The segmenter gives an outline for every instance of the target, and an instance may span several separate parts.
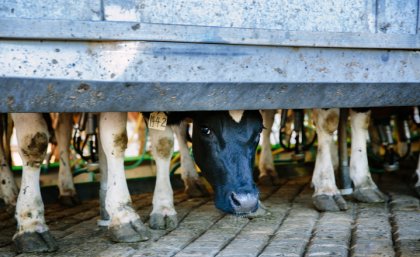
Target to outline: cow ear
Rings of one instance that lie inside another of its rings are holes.
[[[230,112],[229,110],[229,114],[236,123],[240,123],[241,120],[243,116],[244,112],[244,110],[231,110]]]

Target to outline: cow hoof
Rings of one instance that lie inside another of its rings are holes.
[[[320,211],[335,211],[346,210],[349,208],[348,207],[345,200],[344,199],[341,195],[337,194],[338,195],[331,195],[333,196],[327,195],[317,195],[313,197],[313,205],[314,203],[316,209]]]
[[[261,176],[260,176],[258,180],[258,184],[262,186],[277,186],[281,184],[281,182],[280,178],[276,175],[271,175],[265,174]],[[269,172],[269,174],[273,173],[274,172]]]
[[[49,231],[46,231],[41,233],[33,232],[27,232],[20,234],[14,236],[13,240],[18,252],[30,253],[49,252],[53,252],[58,250],[58,246],[54,238]]]
[[[59,196],[59,201],[60,205],[64,206],[65,207],[73,207],[78,205],[82,203],[81,202],[77,195],[72,195],[74,196]]]
[[[151,214],[149,222],[149,224],[152,229],[159,230],[163,230],[167,229],[171,230],[176,228],[178,224],[178,222],[177,215],[165,215],[154,213],[156,214]]]
[[[185,193],[190,197],[192,198],[201,197],[207,197],[211,195],[201,180],[199,178],[197,179],[189,179],[185,181],[186,185]]]
[[[370,203],[376,203],[383,202],[387,200],[387,196],[381,192],[378,188],[356,188],[353,193],[353,197],[359,201],[361,202]]]
[[[139,220],[136,220],[129,223],[122,224],[117,226],[113,226],[109,228],[110,234],[113,241],[118,242],[122,242],[129,243],[133,242],[146,241],[150,239],[151,238],[151,234],[148,228]]]

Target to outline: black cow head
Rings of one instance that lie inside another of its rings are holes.
[[[225,212],[236,214],[244,214],[253,212],[257,210],[258,206],[259,193],[253,180],[253,171],[255,155],[263,125],[261,116],[258,111],[231,112],[225,111],[217,111],[215,112],[201,112],[193,114],[193,151],[195,160],[205,178],[209,181],[215,193],[215,203],[216,207]]]

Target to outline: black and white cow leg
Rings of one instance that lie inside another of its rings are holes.
[[[56,242],[50,233],[44,218],[44,206],[41,198],[39,181],[40,175],[40,166],[45,156],[48,144],[48,130],[45,122],[41,114],[11,114],[15,125],[19,148],[19,152],[23,162],[23,167],[21,187],[16,207],[17,231],[13,238],[13,240],[19,252],[49,252],[56,251],[58,247]]]
[[[187,144],[186,131],[188,123],[186,121],[182,121],[178,126],[172,126],[174,132],[176,136],[178,141],[181,160],[181,176],[185,186],[185,192],[188,196],[193,197],[206,197],[210,195],[208,191],[198,175],[194,162],[189,152],[189,149]]]
[[[419,155],[418,162],[415,176],[416,178],[416,182],[414,186],[416,192],[418,197],[420,197],[420,153]]]
[[[271,148],[270,136],[272,131],[272,127],[274,122],[274,117],[277,110],[263,110],[261,112],[263,119],[263,124],[264,128],[262,132],[262,139],[261,152],[259,160],[259,166],[258,164],[260,175],[259,173],[259,178],[258,183],[261,185],[267,185],[265,186],[274,185],[280,185],[280,180],[274,166],[274,163]]]
[[[150,129],[150,137],[153,156],[156,162],[157,173],[156,182],[153,198],[153,209],[150,216],[149,224],[152,229],[172,229],[176,227],[178,223],[177,216],[173,202],[173,191],[171,186],[169,174],[170,164],[170,160],[172,156],[174,142],[172,126],[166,126],[164,130]]]
[[[105,200],[106,210],[110,216],[110,221],[109,230],[113,241],[120,242],[131,242],[144,241],[150,239],[150,232],[146,226],[142,223],[139,216],[131,205],[131,200],[126,181],[124,169],[124,152],[127,146],[127,133],[126,131],[127,113],[101,113],[99,126],[102,146],[106,157],[107,169],[107,191]]]
[[[58,119],[57,126],[55,130],[55,134],[59,150],[60,160],[58,182],[59,194],[59,200],[60,204],[64,206],[71,207],[80,204],[80,201],[76,193],[71,170],[69,154],[72,129],[72,113],[59,113]]]
[[[333,138],[333,132],[338,128],[339,114],[339,109],[315,109],[313,113],[318,137],[318,147],[314,172],[312,179],[312,184],[315,188],[315,192],[313,196],[313,202],[316,208],[320,211],[336,211],[345,210],[348,208],[336,185],[334,174],[334,170],[331,152],[331,146]]]
[[[350,110],[351,120],[351,147],[350,170],[350,176],[354,185],[353,197],[359,201],[371,203],[372,202],[381,202],[385,201],[387,197],[378,189],[371,176],[369,171],[366,142],[368,133],[368,128],[370,120],[370,111],[360,111]]]
[[[6,211],[11,214],[15,213],[15,209],[18,195],[19,192],[12,173],[2,146],[0,146],[0,197],[5,203],[6,207]]]

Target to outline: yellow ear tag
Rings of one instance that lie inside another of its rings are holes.
[[[165,130],[165,129],[167,125],[167,115],[163,112],[152,112],[150,115],[148,122],[148,127],[151,129],[161,130],[161,131]]]

